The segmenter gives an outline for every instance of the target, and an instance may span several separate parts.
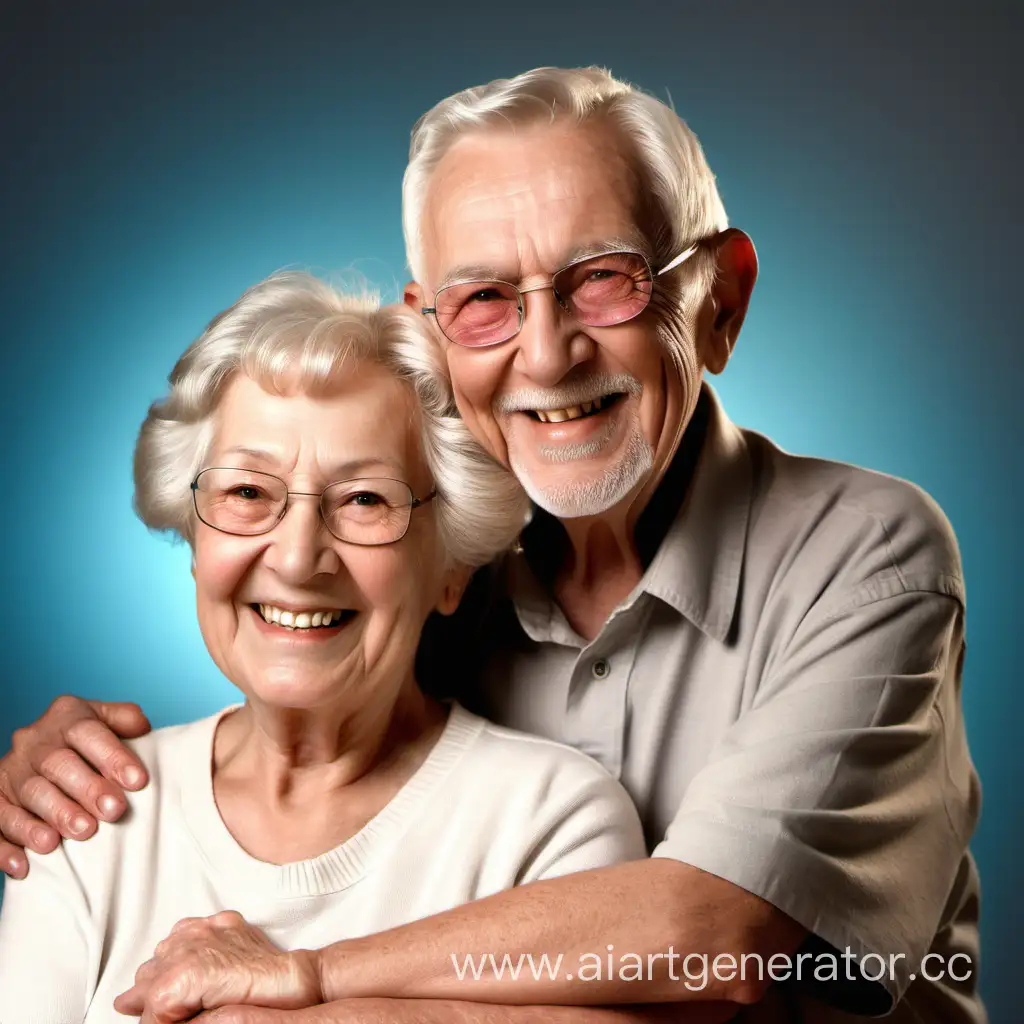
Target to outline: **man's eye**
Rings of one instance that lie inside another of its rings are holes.
[[[485,302],[504,299],[505,297],[497,289],[491,288],[487,288],[478,290],[469,295],[466,301],[467,303],[476,302]]]

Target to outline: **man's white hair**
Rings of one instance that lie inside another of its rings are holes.
[[[456,93],[441,101],[420,118],[412,132],[409,162],[403,180],[403,225],[409,266],[416,281],[424,282],[422,217],[431,175],[447,151],[459,138],[470,133],[550,123],[563,119],[579,124],[601,119],[618,131],[624,151],[640,181],[641,197],[647,201],[651,223],[637,225],[647,233],[655,265],[672,259],[692,243],[726,229],[728,220],[713,177],[697,138],[669,106],[598,67],[571,69],[543,67]],[[714,254],[701,250],[686,265],[689,269],[683,302],[692,308],[702,301],[714,279]]]
[[[195,521],[190,485],[205,462],[213,436],[213,415],[229,380],[243,372],[272,393],[330,394],[349,367],[359,360],[372,360],[406,383],[415,397],[424,454],[438,494],[433,503],[442,545],[449,561],[471,566],[484,565],[512,544],[525,523],[529,502],[514,477],[486,454],[457,414],[440,351],[430,337],[426,322],[404,307],[380,307],[374,296],[345,294],[313,276],[297,271],[276,274],[247,290],[231,307],[217,316],[178,361],[169,378],[170,394],[152,405],[138,437],[134,462],[136,511],[149,528],[174,531],[191,544]]]

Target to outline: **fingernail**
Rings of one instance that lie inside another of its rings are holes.
[[[87,831],[89,827],[89,820],[82,816],[76,816],[71,823],[71,831],[77,835]]]
[[[144,777],[141,769],[135,766],[128,766],[121,773],[125,784],[129,786],[139,786],[144,782]]]
[[[12,855],[7,862],[7,867],[9,872],[12,877],[18,877],[22,875],[24,866],[20,859]]]
[[[44,846],[52,843],[52,835],[50,831],[41,827],[32,829],[31,836],[33,843],[39,846]]]
[[[98,807],[101,814],[104,818],[113,818],[117,813],[119,809],[119,801],[113,796],[108,794],[101,797],[98,802]]]

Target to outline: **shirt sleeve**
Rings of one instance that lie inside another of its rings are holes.
[[[539,812],[539,827],[532,831],[535,839],[515,884],[523,884],[623,862],[647,858],[647,852],[638,813],[623,787],[602,768],[581,755],[575,755],[547,788],[551,798]]]
[[[785,644],[752,703],[718,744],[709,763],[692,780],[676,817],[653,855],[677,859],[731,881],[771,902],[837,951],[879,955],[894,966],[894,977],[882,977],[887,1004],[899,998],[936,934],[980,808],[977,779],[969,756],[960,705],[960,677],[964,647],[963,606],[959,580],[945,576],[923,581],[895,573],[814,605]]]
[[[0,907],[0,1024],[80,1024],[87,1013],[92,969],[92,928],[84,895],[63,847],[43,857],[29,853],[30,871],[27,880],[6,882]]]

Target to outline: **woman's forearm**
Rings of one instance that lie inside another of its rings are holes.
[[[476,1003],[586,1005],[724,1001],[739,1004],[759,1000],[767,985],[763,979],[707,969],[717,956],[755,953],[764,957],[794,951],[804,936],[803,929],[762,900],[725,881],[678,862],[652,859],[571,875],[502,892],[403,927],[325,948],[320,955],[324,1000],[366,997],[467,1000]]]

